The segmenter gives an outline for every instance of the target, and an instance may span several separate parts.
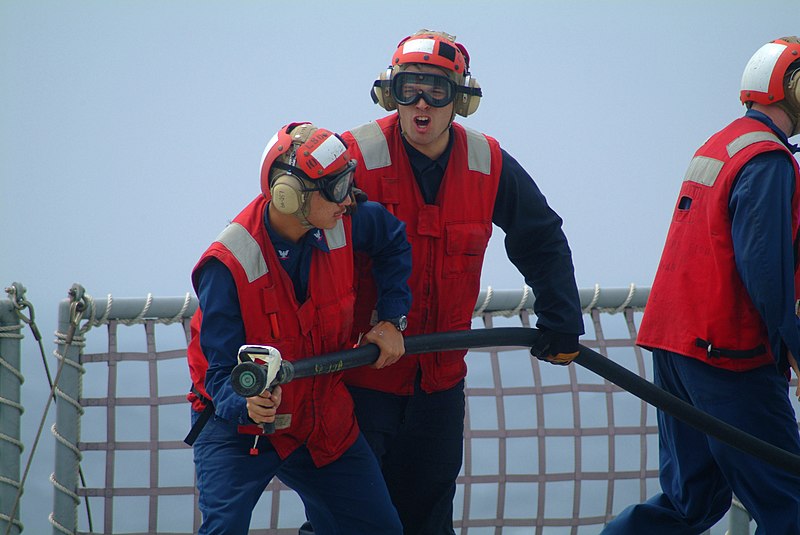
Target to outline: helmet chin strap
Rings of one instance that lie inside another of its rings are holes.
[[[305,230],[309,230],[315,227],[307,219],[311,209],[310,204],[311,204],[310,199],[313,193],[309,192],[309,194],[305,195],[303,202],[298,211],[294,214],[298,219]]]
[[[305,208],[303,210],[295,214],[303,228],[307,231],[315,227],[309,222],[307,218],[307,214]]]
[[[311,194],[307,195],[302,195],[303,201],[300,207],[294,215],[298,218],[303,228],[308,230],[314,227],[309,223],[307,218],[310,212],[310,200]],[[293,167],[297,166],[296,162],[297,154],[296,150],[300,148],[298,145],[292,153],[289,159],[289,165]],[[298,177],[303,186],[313,186],[308,181],[301,177]]]

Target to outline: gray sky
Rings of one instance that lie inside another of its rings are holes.
[[[573,250],[578,287],[651,285],[682,175],[695,149],[710,135],[743,112],[737,92],[744,63],[760,45],[777,37],[800,33],[800,3],[791,0],[641,1],[428,1],[380,2],[135,1],[2,1],[0,11],[0,284],[24,283],[50,352],[57,305],[75,281],[98,299],[111,292],[116,297],[177,296],[191,290],[189,273],[197,258],[231,218],[259,192],[258,163],[265,143],[282,124],[302,119],[339,132],[384,114],[367,96],[373,80],[386,67],[399,39],[423,27],[455,33],[471,55],[471,70],[485,92],[478,113],[460,122],[494,137],[527,169],[562,218]],[[522,278],[504,257],[501,231],[495,228],[483,275],[483,284],[504,289],[521,288]],[[43,377],[30,336],[25,340],[25,426],[38,424]],[[28,532],[39,533],[30,505],[24,512]],[[44,477],[51,471],[52,454],[40,453]]]

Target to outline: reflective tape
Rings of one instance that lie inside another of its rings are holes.
[[[471,171],[476,171],[486,175],[490,174],[491,166],[491,154],[488,141],[483,134],[470,128],[464,127],[467,138],[468,162],[468,166]]]
[[[358,144],[361,150],[364,161],[359,163],[364,165],[367,170],[371,170],[384,167],[388,167],[392,164],[387,140],[383,134],[379,125],[373,121],[351,130],[351,133]]]
[[[713,186],[721,171],[724,164],[722,160],[717,159],[704,156],[695,156],[691,162],[685,176],[684,181],[690,181],[702,184],[708,186]],[[757,131],[744,134],[736,138],[727,145],[726,148],[728,155],[731,158],[744,149],[756,143],[769,141],[782,144],[777,136],[770,132]]]
[[[747,147],[755,143],[765,141],[772,141],[781,144],[781,142],[777,136],[770,132],[756,131],[758,132],[751,132],[738,137],[728,144],[726,147],[729,157],[733,157],[737,153]]]
[[[690,181],[702,184],[708,186],[713,186],[723,166],[724,162],[717,159],[701,156],[695,156],[691,161],[685,176],[684,181]]]
[[[343,223],[340,219],[333,229],[325,230],[324,231],[328,247],[331,251],[346,246],[347,242]]]
[[[369,170],[390,166],[392,162],[387,141],[378,123],[374,121],[353,129],[351,133],[360,147],[364,161],[363,165]],[[484,135],[472,129],[464,127],[466,134],[468,158],[468,169],[489,175],[491,168],[491,153],[488,141]]]
[[[234,256],[239,262],[245,271],[249,283],[268,273],[268,268],[260,247],[253,236],[239,223],[232,223],[223,230],[216,240],[226,247]]]

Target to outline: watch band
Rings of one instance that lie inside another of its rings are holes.
[[[407,317],[404,315],[393,318],[388,318],[381,321],[386,321],[393,324],[398,331],[402,332],[406,330],[407,326]]]

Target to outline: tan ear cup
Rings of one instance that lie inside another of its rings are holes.
[[[800,68],[798,68],[790,74],[785,88],[784,105],[783,109],[789,114],[793,124],[793,131],[787,135],[790,137],[800,134]]]
[[[285,214],[295,214],[299,212],[303,206],[305,199],[305,195],[302,191],[302,183],[294,176],[285,174],[278,177],[274,182],[270,190],[272,198],[272,202],[278,211]]]
[[[458,93],[456,96],[454,108],[455,113],[461,116],[466,117],[474,113],[478,108],[481,96],[464,93]],[[463,85],[468,88],[472,88],[479,89],[480,87],[477,81],[471,76],[467,74]]]
[[[372,88],[373,96],[373,100],[380,106],[387,111],[394,111],[397,107],[396,102],[391,94],[391,82],[392,68],[385,69],[387,70],[382,71],[377,82],[379,84]]]
[[[800,113],[800,67],[790,75],[785,92],[785,97],[791,108],[795,110],[796,113]]]

